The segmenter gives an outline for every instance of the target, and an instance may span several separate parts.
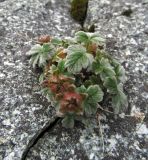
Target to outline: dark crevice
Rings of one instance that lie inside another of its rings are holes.
[[[121,14],[122,15],[128,17],[130,17],[133,12],[131,8],[127,8],[129,9],[123,11]]]
[[[21,160],[26,160],[28,154],[31,148],[34,147],[39,140],[40,139],[44,136],[45,133],[52,130],[55,126],[61,119],[62,118],[56,117],[54,118],[48,122],[47,122],[45,126],[34,135],[28,144],[22,155]]]
[[[70,13],[71,13],[72,18],[80,24],[83,30],[84,23],[87,15],[88,3],[89,0],[72,0],[71,5]]]

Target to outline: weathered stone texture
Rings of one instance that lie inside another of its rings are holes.
[[[77,30],[81,27],[74,22],[71,18],[69,14],[69,1],[53,0],[7,0],[3,1],[0,1],[0,160],[20,160],[21,155],[27,144],[34,134],[48,121],[56,114],[46,99],[42,97],[39,91],[38,87],[38,81],[31,68],[29,64],[25,54],[29,49],[31,45],[35,43],[36,37],[40,35],[47,34],[54,36],[68,36],[72,35],[73,31]]]
[[[94,29],[107,39],[107,50],[123,64],[127,73],[127,82],[125,85],[125,91],[129,99],[129,107],[126,114],[134,115],[135,112],[143,112],[146,117],[143,123],[139,123],[134,117],[127,117],[123,115],[116,119],[115,119],[110,115],[101,117],[104,143],[104,154],[103,151],[103,147],[101,137],[99,133],[99,127],[95,124],[91,125],[96,129],[90,131],[89,129],[83,129],[79,123],[73,130],[69,131],[61,128],[60,124],[51,131],[44,135],[30,152],[27,159],[29,160],[38,159],[47,160],[45,159],[70,160],[83,160],[87,159],[92,160],[144,160],[148,159],[147,150],[148,131],[147,126],[147,107],[148,101],[147,84],[148,60],[147,56],[148,50],[148,36],[147,32],[148,20],[148,3],[145,1],[131,0],[127,2],[124,0],[89,0],[88,13],[85,25],[86,26],[93,24],[97,27]]]
[[[126,114],[134,115],[134,112],[143,112],[146,117],[143,123],[139,123],[134,117],[128,117],[121,115],[116,119],[111,115],[100,115],[102,132],[103,130],[104,152],[103,149],[102,138],[100,134],[100,129],[96,122],[95,118],[92,118],[92,123],[90,127],[86,128],[80,123],[76,123],[75,129],[68,130],[61,127],[61,123],[56,124],[54,128],[45,134],[31,150],[28,155],[27,160],[107,160],[144,160],[148,159],[147,151],[148,145],[148,131],[147,127],[148,121],[147,115],[148,103],[148,25],[148,2],[145,0],[130,0],[126,2],[125,0],[89,0],[88,11],[85,26],[95,24],[96,29],[101,35],[107,39],[107,50],[123,64],[127,73],[127,82],[124,87],[129,99],[129,107]],[[57,36],[71,36],[80,26],[73,22],[68,13],[68,0],[52,0],[48,1],[44,0],[6,0],[0,2],[0,92],[0,159],[9,160],[19,160],[25,147],[34,134],[55,114],[54,110],[50,107],[48,102],[43,98],[38,90],[38,82],[28,63],[25,55],[36,36],[43,34],[49,34]]]

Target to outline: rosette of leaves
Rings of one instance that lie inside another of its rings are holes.
[[[123,84],[125,80],[125,73],[124,69],[117,60],[113,58],[107,53],[105,51],[105,40],[97,33],[88,33],[80,31],[75,34],[74,38],[67,40],[63,40],[55,38],[50,37],[50,41],[45,43],[41,43],[34,46],[31,49],[26,55],[31,55],[30,61],[33,67],[37,66],[42,68],[43,72],[40,77],[40,83],[42,87],[42,90],[45,95],[52,103],[56,110],[58,116],[63,117],[62,123],[64,127],[72,128],[74,125],[74,119],[79,119],[79,117],[83,118],[83,116],[95,115],[97,111],[98,103],[105,99],[106,91],[111,98],[112,103],[112,107],[115,113],[118,114],[125,110],[127,104],[127,100],[126,96],[123,91]]]

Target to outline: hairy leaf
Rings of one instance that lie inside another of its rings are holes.
[[[49,52],[51,49],[51,47],[48,43],[44,43],[42,47],[43,49],[44,50],[42,52],[46,53],[44,52]]]
[[[82,43],[83,41],[84,43],[88,42],[89,37],[87,36],[86,32],[80,31],[76,33],[75,36],[75,37],[77,41],[78,42]]]
[[[103,67],[100,62],[100,61],[95,60],[92,64],[92,68],[96,75],[97,74],[98,74],[102,72],[103,71]]]
[[[93,63],[92,66],[93,70],[97,76],[97,74],[100,74],[100,76],[103,81],[108,77],[112,77],[116,75],[115,71],[114,71],[112,66],[110,64],[108,59],[106,58],[101,58],[101,60],[97,58],[96,59]]]
[[[59,72],[60,73],[64,73],[65,69],[65,60],[60,60],[57,67]]]
[[[34,45],[31,49],[32,50],[29,50],[26,54],[27,56],[31,56],[36,54],[42,51],[42,46],[38,44]]]
[[[82,70],[82,68],[86,68],[90,65],[91,65],[93,60],[93,56],[91,54],[87,53],[86,54],[86,49],[84,47],[77,45],[73,46],[72,46],[68,48],[68,53],[65,65],[67,68],[69,72],[77,73],[78,72]]]
[[[118,90],[117,81],[115,77],[110,77],[106,78],[103,85],[107,88],[108,92],[112,94],[116,94]]]
[[[40,54],[38,62],[38,66],[41,67],[45,65],[47,60],[49,59],[49,56],[47,52],[46,53]]]
[[[70,45],[67,49],[68,54],[71,54],[79,52],[82,53],[86,53],[86,48],[81,45]]]
[[[51,55],[49,54],[52,49],[48,43],[46,43],[42,45],[42,46],[38,44],[32,47],[30,51],[27,53],[26,54],[30,56],[31,56],[30,63],[32,64],[33,68],[35,68],[37,64],[40,68],[41,67],[45,65],[47,60],[49,59]]]
[[[90,35],[90,41],[97,44],[102,44],[100,43],[104,44],[105,43],[105,39],[101,37],[100,37],[99,33],[89,33]]]
[[[100,59],[97,57],[96,56],[95,62],[94,60],[92,67],[93,65],[93,69],[96,74],[98,74],[102,72],[104,68],[112,68],[109,62],[109,60],[103,57]]]
[[[103,97],[103,93],[101,89],[98,85],[91,85],[87,90],[88,98],[89,100],[95,102],[96,103],[102,101]]]
[[[103,70],[100,75],[101,79],[104,80],[108,77],[112,77],[115,76],[115,73],[113,69],[111,68],[103,68]]]
[[[62,40],[61,40],[57,38],[53,38],[52,40],[51,38],[51,43],[54,45],[61,45],[62,44]]]
[[[119,91],[118,94],[114,95],[112,98],[112,103],[114,110],[115,113],[117,114],[124,110],[125,107],[126,109],[127,105],[127,98],[125,94],[121,91]]]
[[[86,93],[87,90],[83,84],[82,86],[78,87],[77,90],[79,93]]]
[[[102,101],[104,93],[103,95],[103,93],[101,89],[98,85],[92,85],[86,90],[86,94],[88,94],[88,95],[84,102],[84,109],[86,113],[90,114],[94,114],[96,112],[97,108],[97,103],[101,101]]]
[[[43,82],[44,78],[44,73],[42,73],[39,77],[39,83],[41,84]]]
[[[32,58],[31,56],[29,63],[30,61],[30,65],[31,63],[34,69],[35,68],[38,62],[40,55],[38,54],[34,54],[33,56],[32,54]]]
[[[44,88],[41,90],[41,92],[50,102],[53,101],[54,101],[54,96],[48,87]]]
[[[75,34],[75,39],[76,37],[77,42],[88,44],[88,43],[103,44],[104,44],[105,40],[101,37],[100,36],[98,33],[87,33],[83,31],[80,31]]]
[[[120,64],[116,66],[115,69],[116,76],[118,80],[118,81],[125,82],[126,78],[125,74],[125,70]]]
[[[113,59],[112,58],[112,62],[111,62],[114,67],[115,73],[116,73],[116,77],[118,81],[124,83],[126,79],[125,72],[125,70],[123,66],[121,66],[121,65],[117,60]]]

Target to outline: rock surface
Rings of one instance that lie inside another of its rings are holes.
[[[99,117],[101,122],[101,128],[97,123],[95,117],[91,119],[91,123],[90,127],[86,128],[80,123],[76,123],[75,128],[71,130],[62,128],[61,123],[57,123],[52,130],[49,130],[36,144],[30,151],[26,160],[117,160],[144,160],[148,159],[147,151],[148,145],[148,117],[147,113],[148,105],[148,81],[147,77],[148,67],[148,2],[139,0],[129,0],[127,3],[123,0],[90,0],[89,3],[87,17],[85,25],[95,24],[96,30],[107,39],[107,50],[123,64],[127,72],[127,82],[125,85],[125,90],[129,98],[129,107],[126,114],[131,116],[120,115],[116,120],[111,114],[102,113]],[[48,102],[41,95],[38,90],[38,82],[30,68],[25,55],[36,36],[43,34],[49,34],[57,36],[69,36],[80,27],[70,17],[68,13],[68,0],[64,1],[64,3],[60,0],[43,1],[41,0],[10,0],[0,1],[0,80],[0,121],[1,126],[0,131],[0,159],[9,160],[21,160],[22,153],[29,141],[33,136],[55,113]],[[146,115],[143,124],[135,117],[137,113],[142,112]],[[100,133],[100,127],[103,133],[103,138]]]
[[[69,1],[67,0],[63,1],[59,0],[11,0],[4,0],[0,2],[0,160],[20,160],[23,152],[27,145],[29,141],[39,129],[55,115],[55,112],[46,99],[42,97],[38,89],[38,82],[37,78],[31,68],[29,64],[25,54],[29,49],[32,44],[34,44],[37,36],[47,34],[54,36],[68,36],[72,35],[73,31],[77,30],[81,27],[74,22],[71,18],[69,14]]]
[[[103,135],[103,140],[101,136],[99,127],[96,123],[95,118],[92,119],[92,126],[86,129],[79,123],[71,130],[62,129],[61,124],[57,124],[54,129],[46,133],[30,151],[27,160],[39,159],[40,160],[45,160],[49,159],[54,160],[116,160],[144,160],[148,159],[147,149],[148,147],[148,131],[147,127],[148,122],[147,113],[148,95],[147,84],[148,60],[147,56],[148,50],[148,36],[147,31],[148,21],[148,3],[145,1],[135,0],[131,0],[126,3],[124,0],[99,0],[89,0],[88,13],[85,25],[86,26],[93,24],[96,26],[95,30],[99,32],[104,37],[107,39],[107,50],[123,64],[127,73],[127,82],[125,85],[125,90],[129,99],[129,106],[126,115],[131,115],[126,117],[123,113],[116,119],[110,115],[103,114],[100,116]],[[145,116],[144,122],[140,122],[137,115],[142,112]],[[103,142],[104,140],[104,151],[103,148]]]

